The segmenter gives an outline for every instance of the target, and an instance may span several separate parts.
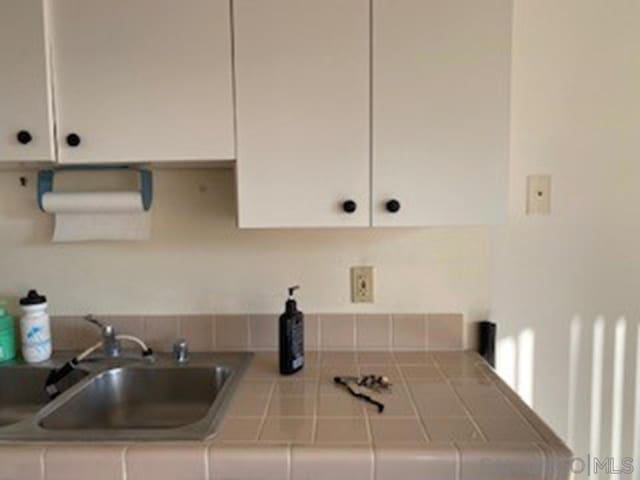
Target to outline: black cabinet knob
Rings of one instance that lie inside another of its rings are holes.
[[[401,206],[400,202],[399,201],[395,199],[391,199],[386,202],[385,206],[387,211],[391,213],[396,213],[400,210]]]
[[[76,147],[81,144],[81,140],[80,136],[74,133],[72,133],[67,135],[66,140],[68,146],[72,147]]]
[[[23,130],[22,130],[17,133],[16,137],[19,143],[23,145],[29,144],[32,140],[33,138],[29,131]]]
[[[354,213],[357,209],[357,204],[355,201],[351,200],[347,200],[343,202],[342,207],[344,212],[348,214],[350,214]]]

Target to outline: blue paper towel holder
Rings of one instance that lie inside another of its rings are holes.
[[[127,165],[94,165],[88,166],[79,165],[75,166],[70,166],[46,169],[40,170],[38,173],[37,200],[40,210],[45,211],[43,205],[43,200],[44,194],[53,191],[55,173],[66,171],[82,171],[119,170],[136,170],[139,175],[139,187],[144,211],[148,211],[151,207],[153,198],[153,186],[152,171],[141,168],[133,168]]]

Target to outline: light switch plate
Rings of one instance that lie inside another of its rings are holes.
[[[351,268],[351,295],[352,303],[374,303],[374,266],[355,266]]]
[[[526,211],[527,215],[551,215],[551,175],[531,175],[527,177],[527,200]]]

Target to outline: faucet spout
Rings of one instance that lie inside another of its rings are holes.
[[[110,325],[106,325],[103,329],[102,333],[103,339],[103,347],[105,356],[109,358],[115,358],[120,356],[121,350],[121,344],[120,340],[116,334],[114,327]]]
[[[105,324],[101,322],[93,315],[90,314],[84,317],[84,320],[100,329],[102,337],[102,344],[105,357],[110,358],[116,358],[120,356],[121,350],[121,345],[117,335],[115,329],[112,325]]]
[[[186,364],[189,360],[189,350],[187,342],[185,339],[177,339],[173,346],[173,350],[174,358],[178,364]]]

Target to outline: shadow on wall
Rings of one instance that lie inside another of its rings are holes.
[[[617,475],[613,478],[627,478],[640,479],[640,323],[623,316],[611,321],[601,316],[587,320],[577,313],[570,321],[569,338],[565,357],[568,364],[569,375],[564,392],[553,392],[558,399],[567,399],[567,431],[564,438],[577,457],[583,459],[592,458],[609,459],[618,467],[625,457],[633,459],[634,476]],[[536,387],[536,377],[552,376],[568,366],[558,364],[558,371],[536,372],[536,365],[542,364],[537,357],[546,355],[544,341],[536,336],[535,328],[527,327],[500,339],[497,344],[497,369],[502,378],[513,387],[530,406],[535,409]],[[588,478],[586,472],[574,478]],[[593,473],[590,478],[601,478]],[[603,478],[612,478],[607,473]]]

